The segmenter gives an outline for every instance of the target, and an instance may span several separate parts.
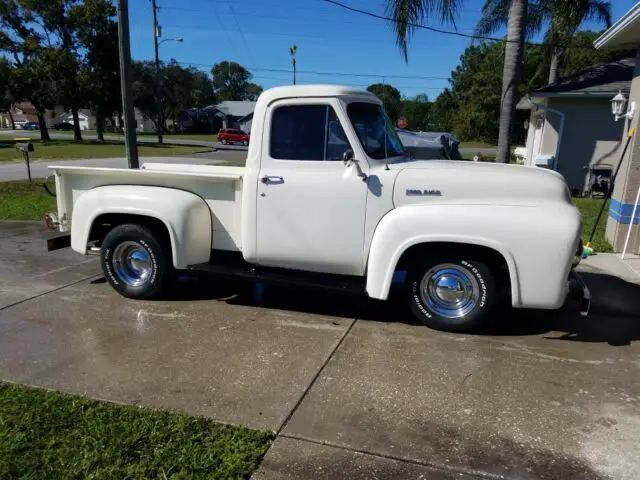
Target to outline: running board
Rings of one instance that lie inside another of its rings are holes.
[[[187,271],[193,274],[260,282],[270,283],[278,285],[329,291],[351,295],[361,295],[365,293],[365,281],[364,277],[307,272],[277,268],[260,267],[251,265],[224,265],[212,263],[205,263],[188,266]]]

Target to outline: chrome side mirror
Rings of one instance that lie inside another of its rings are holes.
[[[362,169],[360,165],[358,160],[354,158],[354,153],[352,149],[347,149],[343,154],[343,161],[345,166],[349,167],[353,165],[355,166],[358,176],[362,178],[363,181],[366,181],[367,176]]]
[[[350,166],[354,158],[354,154],[353,150],[349,149],[345,150],[342,157],[343,161],[346,166]]]

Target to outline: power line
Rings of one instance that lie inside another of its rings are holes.
[[[348,11],[358,13],[370,17],[394,23],[402,23],[414,28],[427,30],[432,32],[466,38],[481,40],[486,40],[505,43],[519,43],[519,40],[511,40],[504,38],[498,38],[494,37],[470,34],[466,34],[461,32],[440,29],[422,24],[410,22],[401,22],[393,18],[371,12],[347,5],[336,0],[319,0],[319,1],[331,4],[339,7]],[[551,48],[556,48],[555,44],[529,42],[525,41],[524,45]],[[595,50],[595,48],[587,46],[568,45],[562,47],[566,49],[580,49]]]
[[[373,78],[411,79],[428,80],[444,80],[448,81],[450,77],[428,76],[415,76],[401,75],[379,74],[370,74],[341,72],[320,71],[304,70],[297,70],[297,73],[302,74],[350,77]],[[293,70],[285,69],[277,69],[257,67],[244,67],[248,70],[255,71],[260,71],[276,73],[286,73],[291,74]],[[176,63],[195,66],[206,67],[213,67],[215,64],[209,64],[186,62],[178,62]]]
[[[445,87],[430,87],[411,85],[412,86],[404,85],[391,85],[394,87],[399,89],[430,90],[441,90]],[[279,78],[261,75],[254,75],[253,77],[260,80],[271,80],[284,82],[286,85],[290,84],[290,78]],[[345,83],[341,83],[338,84],[341,85],[366,88],[371,84]],[[311,85],[318,83],[313,81],[307,80],[298,80],[297,83],[302,84]],[[387,81],[385,84],[390,85]]]

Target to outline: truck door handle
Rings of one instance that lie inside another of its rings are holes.
[[[265,184],[280,184],[284,183],[284,178],[281,176],[274,176],[266,175],[262,177],[261,178],[261,182]]]

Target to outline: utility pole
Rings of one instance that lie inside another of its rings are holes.
[[[298,46],[294,45],[290,48],[290,54],[292,59],[293,71],[293,85],[296,85],[296,67],[297,63],[296,61],[297,47]]]
[[[125,135],[125,146],[129,168],[139,168],[135,122],[132,91],[131,70],[130,41],[128,11],[128,0],[118,0],[117,10],[118,20],[119,59],[120,69],[121,91],[123,106],[124,125]]]
[[[161,34],[157,19],[157,9],[156,0],[151,0],[153,13],[154,35],[154,52],[155,74],[155,91],[158,115],[157,114],[158,128],[158,143],[163,144],[163,129],[164,125],[162,107],[160,83],[160,73],[159,50],[158,38],[159,38]]]

